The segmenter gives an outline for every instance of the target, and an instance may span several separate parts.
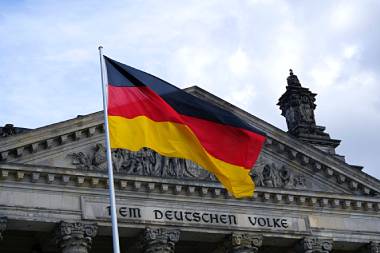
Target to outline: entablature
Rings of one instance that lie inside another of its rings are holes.
[[[320,192],[302,191],[287,189],[263,187],[258,186],[252,198],[234,199],[218,182],[201,182],[193,180],[181,180],[164,178],[124,175],[115,175],[115,187],[120,194],[124,192],[140,194],[145,194],[163,196],[191,197],[203,201],[223,201],[223,203],[230,205],[269,205],[273,207],[302,208],[306,211],[308,210],[317,211],[334,211],[348,213],[354,212],[359,213],[377,214],[380,209],[380,198],[365,196],[358,196],[346,194],[335,194]],[[37,186],[50,187],[61,190],[69,189],[77,191],[85,191],[93,189],[108,189],[109,180],[106,174],[97,172],[83,172],[73,169],[14,164],[0,164],[0,184],[4,186],[11,185],[15,187],[32,187]]]

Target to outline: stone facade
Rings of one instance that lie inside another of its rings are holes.
[[[314,114],[316,94],[301,86],[297,76],[291,72],[285,94],[280,98],[279,104],[288,124],[289,132],[284,132],[197,87],[190,88],[185,91],[232,112],[267,134],[267,140],[258,160],[250,173],[257,186],[253,198],[235,199],[216,181],[215,177],[193,162],[183,159],[164,157],[149,149],[143,149],[137,152],[118,149],[112,150],[120,239],[122,252],[220,252],[303,252],[308,253],[379,252],[380,230],[380,184],[378,180],[364,173],[356,166],[349,165],[335,153],[335,148],[339,143],[324,132],[324,128],[317,125]],[[111,231],[108,198],[108,180],[106,170],[103,118],[100,112],[34,130],[15,128],[9,125],[1,129],[0,148],[0,219],[0,252],[79,253],[112,252]]]

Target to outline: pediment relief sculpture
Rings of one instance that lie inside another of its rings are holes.
[[[261,155],[255,165],[251,173],[252,178],[255,182],[256,186],[260,186],[280,188],[297,189],[304,189],[306,186],[306,177],[303,175],[295,172],[287,166],[279,164]]]
[[[136,152],[134,152],[124,149],[116,149],[112,150],[113,161],[113,165],[115,173],[131,175],[161,177],[165,178],[188,179],[193,179],[209,181],[216,181],[215,176],[211,174],[192,161],[178,158],[171,158],[163,156],[148,148],[144,148]],[[306,178],[302,175],[296,173],[287,166],[278,164],[262,155],[256,163],[254,168],[251,172],[252,177],[257,186],[296,189],[302,189],[306,187]],[[106,171],[106,151],[104,145],[99,143],[94,147],[90,153],[80,152],[69,154],[72,163],[78,169],[88,171]]]
[[[147,148],[144,148],[136,152],[134,152],[124,149],[116,149],[112,150],[113,164],[114,172],[129,175],[150,176],[167,178],[188,179],[193,179],[211,181],[216,181],[215,177],[207,171],[203,169],[198,165],[188,160],[177,158],[171,158],[162,156],[152,150]],[[69,154],[69,156],[72,160],[72,164],[76,166],[77,169],[89,171],[106,171],[106,152],[103,144],[96,144],[96,145],[91,154],[80,152]]]

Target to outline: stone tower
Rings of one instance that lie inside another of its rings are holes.
[[[331,139],[328,133],[325,133],[325,126],[317,126],[315,118],[314,111],[316,107],[315,100],[316,94],[311,92],[308,88],[302,87],[298,78],[290,68],[290,74],[287,79],[286,92],[281,96],[277,105],[279,105],[283,115],[286,119],[288,129],[288,133],[296,137],[302,141],[311,144],[320,149],[341,159],[344,158],[335,154],[335,148],[340,144],[340,140]]]

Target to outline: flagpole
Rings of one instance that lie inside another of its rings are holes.
[[[102,87],[103,101],[104,117],[104,121],[106,137],[106,149],[107,161],[109,184],[110,208],[111,211],[112,229],[113,245],[114,253],[120,253],[119,239],[118,230],[115,195],[113,173],[112,158],[110,144],[109,129],[108,120],[107,101],[108,97],[106,92],[107,74],[104,64],[104,59],[103,55],[102,46],[99,46],[100,66],[101,71]]]

